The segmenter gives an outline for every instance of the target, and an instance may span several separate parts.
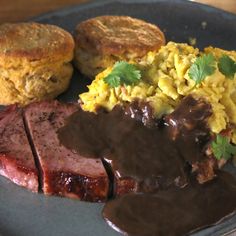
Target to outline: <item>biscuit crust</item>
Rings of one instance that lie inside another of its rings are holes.
[[[17,103],[23,105],[36,101],[39,101],[54,98],[66,90],[69,85],[73,70],[71,63],[70,63],[73,58],[74,50],[74,41],[72,36],[64,30],[54,25],[45,25],[37,23],[18,23],[14,24],[6,24],[0,25],[0,105],[7,105]]]
[[[165,44],[165,39],[164,35],[160,29],[155,25],[146,22],[142,20],[133,18],[126,16],[100,16],[85,21],[79,24],[76,29],[76,42],[81,47],[87,50],[104,55],[108,55],[113,54],[120,55],[131,52],[136,54],[140,57],[144,55],[149,51],[153,51],[158,49]]]
[[[52,60],[67,57],[71,57],[74,46],[74,42],[72,37],[69,33],[62,29],[56,26],[52,25],[42,24],[36,23],[30,22],[32,23],[18,23],[12,24],[8,23],[0,25],[0,59],[4,58],[11,59],[26,59],[30,61],[40,60],[47,58]]]

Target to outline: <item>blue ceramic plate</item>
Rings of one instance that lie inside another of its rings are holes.
[[[188,42],[189,37],[197,38],[197,46],[201,48],[210,45],[227,49],[236,50],[236,15],[203,5],[181,0],[172,0],[168,1],[160,0],[124,0],[116,1],[108,0],[98,1],[68,8],[47,14],[33,19],[35,21],[57,25],[73,33],[75,26],[81,21],[93,17],[106,14],[127,15],[143,19],[150,22],[158,24],[165,33],[167,40],[172,40],[178,42]],[[47,197],[42,194],[34,194],[22,188],[15,185],[3,177],[0,177],[0,235],[7,236],[66,236],[118,236],[119,234],[111,229],[103,220],[101,216],[101,211],[104,204],[87,203],[69,199],[56,197]],[[76,100],[80,92],[85,91],[86,85],[89,81],[76,71],[75,71],[70,89],[58,99],[66,101]],[[236,216],[235,216],[214,227],[209,228],[199,232],[194,236],[203,236],[210,235],[219,236],[231,231],[236,227]],[[230,169],[235,172],[234,168]]]

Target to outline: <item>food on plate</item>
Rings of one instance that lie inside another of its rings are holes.
[[[44,194],[49,195],[57,195],[80,199],[86,201],[97,202],[106,200],[108,196],[109,182],[107,174],[101,160],[88,159],[68,149],[61,145],[57,137],[57,129],[63,126],[65,118],[74,112],[78,109],[78,105],[74,104],[63,104],[56,101],[35,103],[28,106],[20,112],[15,108],[10,108],[0,113],[1,133],[0,158],[1,174],[7,177],[17,184],[25,187],[33,191],[38,191],[38,177]],[[28,132],[28,137],[31,144],[30,148],[25,132]],[[37,164],[38,172],[35,166],[32,151]],[[23,124],[23,115],[25,120],[26,131]]]
[[[65,91],[68,87],[73,70],[72,66],[70,63],[73,57],[74,43],[72,36],[64,30],[56,26],[36,23],[16,23],[14,24],[4,24],[0,25],[0,104],[4,105],[17,103],[24,105],[34,101],[54,98],[58,95]]]
[[[212,153],[206,152],[212,146],[212,138],[207,121],[212,112],[210,104],[202,99],[196,99],[189,95],[182,100],[173,113],[157,120],[153,115],[149,104],[144,102],[127,104],[123,106],[117,105],[110,112],[100,109],[97,114],[78,110],[67,119],[65,126],[59,129],[58,134],[62,145],[88,158],[101,159],[110,167],[110,172],[115,198],[106,204],[103,212],[103,216],[110,226],[126,235],[184,235],[216,223],[235,212],[236,208],[236,181],[234,177],[218,169],[217,160]],[[227,200],[227,206],[224,205]]]
[[[95,112],[98,107],[103,107],[110,111],[116,104],[121,104],[124,102],[131,102],[138,99],[149,103],[153,109],[155,117],[161,117],[172,112],[179,104],[184,97],[191,94],[196,98],[203,98],[212,105],[212,114],[208,121],[211,131],[217,134],[229,129],[228,134],[233,142],[236,143],[236,129],[234,129],[236,122],[236,68],[236,51],[226,51],[216,48],[208,47],[202,53],[197,49],[185,44],[170,42],[165,46],[163,46],[155,56],[154,62],[146,66],[134,65],[141,75],[141,78],[137,80],[137,73],[129,77],[136,79],[136,83],[122,84],[120,83],[116,86],[110,86],[109,81],[115,84],[117,79],[116,75],[119,74],[118,79],[134,73],[128,66],[120,68],[124,71],[115,72],[113,78],[111,75],[119,64],[109,68],[97,75],[95,80],[88,86],[89,91],[80,95],[80,99],[84,110]],[[223,66],[226,70],[224,72]]]
[[[206,122],[211,114],[211,106],[203,101],[197,101],[190,96],[185,98],[174,112],[164,118],[164,120],[159,120],[156,126],[157,120],[153,117],[152,110],[147,103],[140,104],[135,103],[122,108],[118,106],[108,113],[100,110],[97,114],[80,111],[76,112],[67,120],[67,124],[59,130],[59,138],[66,147],[88,157],[103,157],[106,162],[111,165],[111,168],[114,175],[114,195],[121,195],[128,192],[151,192],[176,186],[182,187],[187,184],[188,178],[185,169],[187,164],[196,175],[197,180],[201,183],[211,180],[215,177],[215,170],[218,169],[216,159],[201,152],[205,148],[211,137]],[[144,118],[146,126],[143,124]],[[188,127],[184,126],[188,123]]]
[[[67,117],[78,110],[78,106],[74,104],[62,104],[55,101],[53,102],[43,102],[27,106],[24,113],[26,124],[33,142],[34,147],[42,172],[42,184],[43,192],[48,195],[57,195],[70,197],[90,201],[103,201],[107,199],[109,184],[107,175],[102,163],[101,160],[88,159],[69,150],[60,144],[57,134],[57,130],[64,125],[65,119]]]
[[[233,176],[226,172],[220,172],[218,178],[215,179],[203,185],[196,184],[194,181],[183,189],[173,189],[165,191],[161,191],[155,194],[128,194],[110,201],[106,204],[103,210],[103,216],[110,226],[125,235],[131,235],[148,236],[152,235],[159,236],[178,236],[187,235],[199,229],[219,223],[219,220],[231,215],[236,210],[236,182]]]
[[[77,104],[63,104],[56,101],[34,103],[22,108],[19,119],[23,116],[26,129],[37,165],[40,184],[45,194],[63,196],[96,202],[108,200],[115,197],[120,197],[105,206],[103,214],[106,220],[117,230],[124,232],[128,235],[132,235],[134,229],[131,225],[133,217],[127,214],[117,218],[117,211],[124,212],[123,205],[132,203],[140,204],[140,208],[148,211],[140,211],[139,220],[146,220],[146,216],[151,216],[154,209],[162,203],[159,196],[167,203],[159,213],[172,212],[169,216],[172,223],[176,215],[170,202],[178,203],[175,208],[177,212],[181,209],[184,215],[190,208],[182,208],[179,196],[185,202],[191,200],[203,207],[206,202],[202,192],[213,201],[207,201],[207,208],[204,207],[204,212],[200,210],[195,211],[200,215],[211,215],[213,208],[217,214],[212,217],[207,217],[201,221],[198,216],[189,221],[184,217],[179,219],[180,229],[173,223],[171,230],[178,230],[188,233],[216,223],[225,217],[235,212],[236,208],[234,199],[236,182],[233,177],[221,171],[213,152],[208,152],[209,148],[213,148],[213,139],[207,121],[212,113],[212,105],[203,99],[197,99],[190,95],[184,98],[173,112],[160,118],[155,117],[151,106],[147,102],[137,101],[123,106],[117,105],[109,112],[101,108],[97,113],[83,111]],[[170,234],[170,228],[161,227],[162,222],[157,220],[148,231],[153,235],[160,229],[166,235]],[[4,149],[4,145],[8,144],[8,138],[2,140],[0,152],[6,157],[5,168],[11,167],[9,149]],[[228,145],[226,149],[227,155],[236,154],[235,149]],[[13,132],[17,132],[18,123],[14,122],[10,126]],[[215,205],[216,202],[223,202],[226,198],[228,202],[227,208],[221,204]],[[1,117],[8,119],[7,111],[1,111]],[[149,206],[143,205],[143,200],[140,196],[149,201]],[[25,146],[21,145],[17,151],[21,153]],[[135,205],[131,205],[131,210],[136,209]],[[216,148],[220,147],[215,140]],[[15,148],[11,153],[15,156]],[[160,214],[156,219],[162,218]],[[20,132],[25,132],[23,127]],[[146,235],[140,232],[141,236]],[[221,187],[226,185],[226,189]],[[150,211],[149,215],[145,214]]]
[[[201,51],[186,44],[170,42],[165,46],[165,37],[158,27],[143,21],[125,16],[100,16],[80,23],[76,29],[76,65],[83,73],[91,78],[100,72],[89,87],[89,91],[80,95],[80,103],[61,103],[57,101],[33,102],[53,98],[65,90],[68,86],[72,72],[71,62],[73,55],[74,43],[70,34],[55,26],[34,23],[4,24],[0,26],[0,104],[18,103],[26,106],[22,108],[15,105],[6,108],[0,112],[0,174],[34,192],[41,191],[47,195],[56,195],[94,202],[103,202],[109,200],[103,210],[103,217],[114,229],[126,235],[174,235],[188,234],[218,222],[236,212],[236,179],[228,173],[221,170],[226,161],[236,154],[236,65],[236,52],[209,47]]]
[[[75,64],[81,72],[91,78],[108,67],[112,66],[116,61],[123,60],[143,64],[147,64],[151,62],[155,54],[161,46],[165,44],[165,37],[161,30],[155,25],[146,22],[142,20],[133,18],[126,16],[97,16],[99,17],[92,18],[78,24],[76,28],[75,39],[76,43],[75,56]]]
[[[0,112],[0,174],[8,178],[15,183],[19,185],[27,188],[34,192],[38,192],[38,171],[35,165],[35,162],[27,136],[24,126],[22,114],[22,110],[15,106],[11,106]]]
[[[235,190],[236,186],[235,179],[229,174],[222,172],[217,165],[217,161],[212,152],[207,151],[212,145],[212,138],[207,121],[212,113],[212,106],[203,99],[197,99],[190,95],[184,98],[173,112],[158,119],[154,115],[153,110],[147,102],[137,101],[123,106],[117,105],[109,112],[101,108],[97,113],[83,111],[77,104],[63,104],[56,101],[33,103],[21,109],[11,106],[0,114],[3,125],[7,121],[12,124],[2,130],[0,150],[1,154],[6,160],[1,167],[7,170],[12,167],[12,156],[17,158],[15,151],[19,153],[31,152],[27,139],[28,136],[37,166],[39,185],[45,194],[51,194],[95,202],[104,201],[116,197],[112,202],[108,202],[103,211],[104,218],[116,229],[131,236],[134,230],[139,230],[141,236],[145,235],[141,228],[132,223],[138,205],[141,212],[137,217],[142,223],[149,217],[149,225],[148,232],[152,235],[161,234],[168,235],[174,230],[183,233],[193,232],[209,225],[215,224],[225,217],[235,212],[236,206],[234,201],[236,194]],[[190,221],[185,217],[179,218],[177,226],[174,222],[170,227],[160,227],[160,225],[167,225],[169,221],[175,222],[176,213],[181,212],[185,215],[192,207],[197,216],[192,217]],[[11,133],[19,133],[25,139],[22,145],[7,147],[12,141]],[[6,175],[18,184],[19,174],[13,177]],[[204,207],[204,211],[200,210],[205,205],[206,195],[212,200],[207,202],[207,207]],[[153,213],[159,220],[160,216],[162,221],[152,222]],[[9,114],[17,118],[15,122],[9,118]],[[126,205],[130,206],[130,214],[126,213]],[[19,173],[18,169],[13,169],[11,173]],[[162,217],[164,212],[169,213],[166,217]],[[227,201],[227,208],[221,203]],[[23,170],[26,162],[21,162]],[[189,207],[182,205],[188,201]],[[221,187],[226,191],[218,191]],[[193,208],[192,202],[198,206]],[[30,184],[24,186],[30,188]],[[121,216],[119,212],[126,214]],[[171,202],[175,204],[174,209]],[[160,205],[164,207],[159,209]]]

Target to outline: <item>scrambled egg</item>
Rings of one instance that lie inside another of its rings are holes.
[[[197,48],[184,44],[169,42],[165,47],[164,45],[155,56],[152,62],[148,65],[137,65],[142,73],[142,78],[138,84],[131,86],[120,86],[116,88],[111,88],[104,82],[103,78],[111,72],[112,68],[109,68],[98,75],[89,87],[89,91],[80,95],[83,110],[95,112],[97,107],[101,106],[111,110],[115,105],[126,101],[130,102],[136,99],[141,99],[149,103],[153,107],[155,116],[160,117],[173,111],[180,102],[183,97],[191,94],[197,98],[203,98],[211,104],[213,113],[209,120],[209,126],[213,133],[218,133],[230,127],[233,127],[232,140],[236,144],[236,131],[233,126],[236,126],[236,76],[232,79],[227,78],[221,73],[217,66],[215,72],[211,76],[207,76],[200,84],[196,85],[194,81],[190,78],[188,74],[190,66],[194,63],[197,57],[202,53]],[[204,49],[204,53],[212,53],[217,59],[226,54],[236,61],[236,51],[226,51],[216,48],[209,47]]]

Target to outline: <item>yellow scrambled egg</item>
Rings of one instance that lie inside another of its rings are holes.
[[[197,57],[202,53],[197,48],[184,44],[169,42],[165,47],[164,45],[155,56],[152,63],[144,66],[138,65],[142,73],[142,78],[138,84],[131,86],[120,86],[116,88],[111,88],[104,82],[103,78],[111,72],[112,68],[109,68],[97,75],[96,79],[88,86],[89,91],[80,95],[83,109],[87,111],[95,112],[97,107],[101,106],[111,110],[115,105],[125,101],[131,102],[137,99],[141,99],[150,103],[154,110],[156,118],[173,111],[180,102],[183,97],[191,94],[195,97],[203,98],[211,104],[213,113],[209,120],[209,126],[214,133],[219,133],[229,127],[236,127],[236,76],[232,79],[227,78],[221,73],[217,67],[215,71],[211,76],[207,76],[200,84],[196,86],[194,81],[190,78],[188,74],[190,66],[194,63]],[[225,54],[236,60],[236,51],[226,51],[216,48],[209,47],[204,49],[204,53],[212,53],[217,59]],[[236,129],[232,136],[232,141],[236,144]]]

